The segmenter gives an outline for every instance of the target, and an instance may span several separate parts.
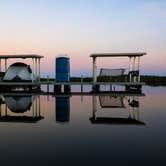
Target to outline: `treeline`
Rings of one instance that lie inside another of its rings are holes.
[[[141,82],[145,82],[147,84],[145,85],[156,86],[166,86],[166,76],[162,76],[146,75],[142,75],[141,78]],[[97,77],[97,81],[102,82],[125,82],[129,81],[129,76],[127,75],[123,75],[121,76],[111,77],[107,76]],[[70,80],[72,82],[81,82],[81,80],[84,82],[92,82],[92,77],[85,77],[81,79],[80,77],[71,77]],[[53,78],[41,78],[41,81],[55,81],[55,79]],[[0,72],[0,79],[2,79],[4,75],[4,72]]]
[[[142,75],[141,78],[141,82],[145,82],[147,84],[145,85],[156,86],[166,86],[166,76],[160,76]],[[97,81],[102,82],[125,82],[129,81],[129,77],[126,75],[122,75],[124,76],[110,77],[107,76],[97,77]],[[81,82],[81,80],[84,82],[92,82],[92,77],[85,77],[81,79],[81,77],[71,77],[70,80],[72,82]],[[41,78],[42,81],[47,81],[48,79],[46,78]],[[50,78],[49,79],[49,81],[53,81],[56,79]]]
[[[140,82],[144,82],[147,84],[145,85],[156,86],[166,86],[166,76],[154,76],[146,75],[142,75],[140,79],[142,81]],[[97,81],[102,82],[109,82],[107,81],[114,82],[125,82],[129,81],[129,77],[126,75],[122,75],[124,76],[112,77],[105,77],[107,76],[99,77],[98,76]],[[74,82],[81,81],[81,78],[77,77],[71,77],[71,79],[70,80]],[[85,77],[84,79],[83,77],[83,82],[90,82],[92,81],[92,77]]]

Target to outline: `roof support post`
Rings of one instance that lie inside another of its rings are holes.
[[[7,59],[5,57],[5,73],[7,69]]]
[[[38,60],[38,80],[40,83],[40,57]]]
[[[96,73],[97,69],[96,62],[96,57],[93,57],[93,83],[96,83],[97,79]]]
[[[132,65],[131,63],[132,61],[130,60],[132,60],[130,56],[129,59],[129,81],[131,82],[132,81],[131,78]]]
[[[32,58],[32,82],[34,82],[34,58]]]
[[[140,57],[138,57],[138,82],[140,82]]]
[[[0,73],[2,71],[1,62],[1,58],[0,61]]]
[[[35,58],[35,77],[37,77],[37,72],[38,74],[37,69],[37,58]]]
[[[136,69],[136,57],[134,57],[133,60],[133,70],[135,73]],[[136,76],[133,76],[133,82],[136,82]]]

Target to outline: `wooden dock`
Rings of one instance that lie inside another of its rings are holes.
[[[61,87],[64,86],[64,92],[66,93],[70,93],[71,89],[71,86],[80,86],[80,91],[83,92],[83,86],[87,86],[88,85],[92,87],[92,91],[93,93],[97,93],[100,92],[100,86],[103,85],[112,87],[112,85],[115,86],[123,86],[126,88],[126,92],[128,92],[132,91],[132,87],[133,88],[137,89],[134,91],[140,91],[145,84],[144,82],[135,82],[137,83],[131,82],[94,82],[61,82],[49,81],[31,82],[6,82],[2,81],[4,82],[0,82],[0,91],[7,90],[9,90],[16,87],[29,88],[32,90],[32,87],[39,87],[39,90],[41,86],[46,85],[48,90],[50,85],[54,87],[54,93],[61,93]],[[110,91],[115,91],[111,89],[110,89]]]

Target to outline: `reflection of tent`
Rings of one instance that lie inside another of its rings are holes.
[[[19,62],[17,63],[15,63],[10,66],[6,72],[4,77],[3,80],[4,81],[32,81],[32,72],[30,66],[26,64]]]
[[[31,109],[30,108],[32,104],[32,96],[4,96],[4,97],[6,104],[11,111],[17,113],[22,113],[27,111]]]
[[[100,104],[102,108],[125,108],[123,101],[124,97],[122,96],[99,96],[99,98]]]

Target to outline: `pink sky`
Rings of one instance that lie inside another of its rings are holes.
[[[166,2],[161,0],[156,2],[151,0],[147,1],[131,1],[127,0],[124,4],[122,1],[111,1],[106,0],[100,1],[79,1],[71,0],[70,2],[65,0],[59,1],[54,1],[48,0],[47,3],[43,0],[35,2],[30,0],[25,3],[22,3],[18,0],[7,0],[1,4],[0,9],[1,30],[0,33],[0,54],[26,54],[31,53],[44,55],[45,57],[42,61],[41,67],[43,76],[49,75],[54,76],[54,65],[55,57],[59,54],[67,53],[71,60],[71,75],[91,75],[91,60],[88,56],[93,53],[112,52],[147,52],[147,56],[143,57],[141,62],[142,74],[153,74],[166,75],[165,55],[166,31]],[[113,68],[114,67],[123,67],[128,68],[128,59],[120,59],[105,59],[97,61],[98,68],[105,67]]]

